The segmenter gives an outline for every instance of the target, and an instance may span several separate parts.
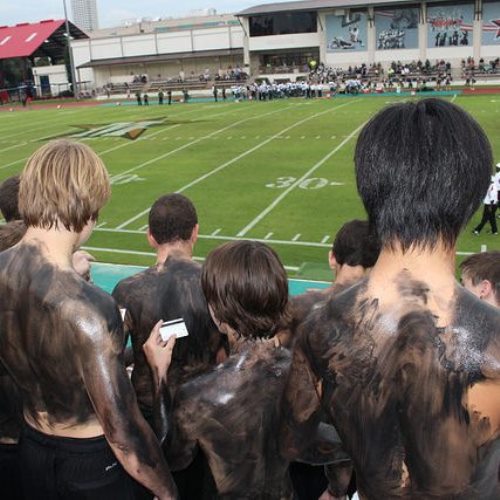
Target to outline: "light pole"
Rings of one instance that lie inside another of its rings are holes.
[[[67,46],[69,55],[69,59],[71,76],[73,93],[75,98],[78,98],[76,74],[74,63],[72,50],[70,41],[71,39],[70,34],[68,17],[67,12],[66,0],[63,0],[64,11],[65,21],[65,25],[67,40]]]

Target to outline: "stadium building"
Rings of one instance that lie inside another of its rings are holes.
[[[209,89],[215,81],[228,86],[240,80],[265,78],[271,81],[306,79],[313,64],[345,69],[362,65],[387,69],[394,62],[408,63],[429,60],[434,66],[438,60],[446,62],[455,82],[465,79],[464,61],[478,73],[475,78],[497,84],[500,64],[494,62],[500,55],[500,0],[430,0],[423,2],[408,0],[308,0],[280,3],[269,3],[255,6],[235,14],[215,15],[212,11],[208,15],[179,19],[133,21],[123,26],[87,32],[89,37],[71,42],[78,82],[87,82],[85,88],[94,88],[99,93],[129,93],[137,90],[154,91],[163,88]],[[50,75],[51,70],[37,67],[37,78]]]

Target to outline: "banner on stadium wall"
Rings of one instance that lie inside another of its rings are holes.
[[[482,45],[496,45],[500,46],[500,0],[495,2],[483,2],[483,14],[482,37]]]
[[[428,48],[461,47],[473,45],[473,28],[474,6],[471,2],[470,4],[431,6],[428,3],[427,12],[428,36]]]
[[[381,8],[375,10],[375,22],[377,42],[377,50],[410,49],[414,49],[418,48],[418,32],[419,12],[419,8],[405,8],[387,9]]]
[[[367,17],[366,13],[355,12],[345,16],[327,15],[326,19],[327,52],[342,52],[363,51],[367,51]]]

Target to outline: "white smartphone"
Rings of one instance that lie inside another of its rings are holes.
[[[182,317],[177,319],[172,320],[162,323],[160,330],[160,336],[164,342],[168,341],[172,336],[179,338],[185,337],[189,335],[186,325]]]

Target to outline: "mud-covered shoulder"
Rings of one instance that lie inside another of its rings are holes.
[[[360,321],[360,315],[355,312],[359,309],[364,319],[378,309],[376,302],[369,301],[363,297],[366,290],[366,281],[363,280],[339,293],[329,293],[324,300],[316,304],[298,330],[297,343],[309,360],[314,371],[318,374],[324,374],[329,366],[335,366],[337,361],[343,362],[346,358],[346,348],[352,347],[353,339]]]
[[[479,373],[486,378],[500,380],[500,309],[480,300],[462,287],[457,286],[455,312],[453,322],[454,341],[448,350],[450,355],[461,368]]]

